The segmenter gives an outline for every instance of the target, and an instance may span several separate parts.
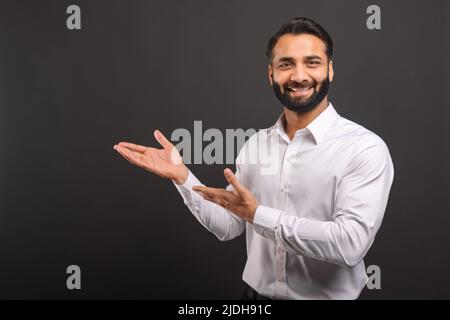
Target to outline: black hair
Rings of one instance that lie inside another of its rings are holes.
[[[296,35],[301,34],[310,34],[315,36],[321,39],[324,43],[326,48],[325,52],[329,60],[331,60],[333,53],[333,43],[331,37],[323,27],[311,19],[303,17],[296,17],[292,18],[281,26],[277,32],[271,37],[267,45],[266,54],[268,58],[270,63],[272,59],[272,51],[274,47],[278,41],[280,37],[286,34],[292,34]]]

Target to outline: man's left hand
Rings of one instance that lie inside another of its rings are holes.
[[[221,206],[230,211],[249,222],[252,223],[256,210],[259,205],[254,195],[240,183],[236,177],[230,169],[225,169],[224,172],[225,177],[229,183],[233,186],[234,190],[230,191],[219,188],[212,188],[204,186],[194,186],[193,190],[197,192],[205,199]]]

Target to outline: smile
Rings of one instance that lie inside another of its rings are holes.
[[[311,85],[310,87],[306,87],[302,88],[298,87],[294,88],[289,87],[287,88],[292,96],[303,96],[307,94],[313,88]]]

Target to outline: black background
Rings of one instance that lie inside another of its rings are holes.
[[[0,4],[0,229],[0,299],[35,298],[199,299],[238,298],[241,292],[241,277],[246,258],[244,237],[228,242],[221,242],[205,230],[189,212],[172,183],[130,165],[111,148],[116,142],[127,141],[156,146],[152,131],[158,128],[168,136],[177,128],[185,128],[192,132],[194,119],[203,121],[203,129],[214,128],[264,128],[273,124],[282,109],[272,92],[267,79],[266,42],[282,23],[292,16],[305,16],[316,20],[328,30],[335,43],[335,76],[330,93],[330,99],[340,115],[363,125],[383,138],[389,147],[395,168],[395,177],[385,218],[376,240],[365,259],[366,265],[377,264],[381,269],[382,290],[364,290],[361,297],[367,299],[430,298],[450,298],[449,215],[449,134],[450,42],[449,1],[443,1],[241,1],[194,0],[190,1],[80,1],[22,1],[2,0]],[[224,187],[223,166],[202,164],[188,166],[207,185]],[[66,289],[66,267],[72,264],[80,265],[82,272],[82,291]],[[81,6],[82,30],[70,31],[66,28],[66,9],[71,3]],[[366,9],[372,3],[381,7],[382,30],[368,30]]]

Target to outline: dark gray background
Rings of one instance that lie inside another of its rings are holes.
[[[2,0],[0,6],[0,189],[0,298],[180,298],[237,298],[241,291],[241,275],[246,258],[244,237],[225,243],[219,241],[193,218],[172,183],[132,166],[112,149],[113,144],[123,140],[156,146],[152,133],[157,127],[169,136],[175,128],[186,128],[192,132],[194,120],[203,120],[203,128],[263,128],[272,125],[282,110],[267,81],[265,50],[266,42],[280,24],[293,16],[305,16],[315,19],[329,31],[335,42],[335,77],[330,94],[331,101],[341,115],[365,126],[382,137],[390,148],[396,173],[384,222],[374,243],[365,260],[367,265],[376,264],[381,267],[382,290],[364,290],[362,298],[450,298],[449,215],[449,131],[446,125],[449,119],[450,31],[448,1],[222,1],[199,0],[191,1],[24,1]],[[190,165],[202,182],[213,186],[224,186],[223,165]],[[66,7],[77,3],[82,9],[82,31],[66,30]],[[69,291],[66,287],[66,266],[78,264],[82,270],[82,291]],[[366,28],[366,7],[378,3],[382,13],[382,30],[372,31]]]

